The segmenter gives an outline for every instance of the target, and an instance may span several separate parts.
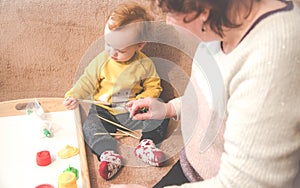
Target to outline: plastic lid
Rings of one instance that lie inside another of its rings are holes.
[[[70,172],[66,171],[68,172],[63,172],[63,173],[59,175],[58,182],[59,187],[58,185],[58,187],[63,188],[75,188],[77,187],[76,182],[76,177],[74,173]]]
[[[55,187],[49,184],[42,184],[35,187],[36,188],[53,188]]]
[[[36,157],[36,161],[39,166],[46,166],[50,164],[51,163],[51,159],[50,152],[45,150],[46,151],[41,151],[37,153]]]
[[[77,181],[79,177],[78,173],[78,170],[76,168],[69,166],[68,168],[63,171],[64,172],[71,172],[75,174]]]

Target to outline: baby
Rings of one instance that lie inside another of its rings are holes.
[[[142,129],[142,134],[139,145],[134,150],[136,156],[146,163],[153,166],[161,166],[165,158],[165,154],[156,146],[163,141],[169,120],[157,120],[135,121],[131,119],[128,111],[126,110],[125,105],[128,101],[141,99],[147,97],[158,98],[162,91],[160,80],[153,62],[145,54],[140,51],[145,45],[145,38],[149,32],[149,23],[152,19],[148,14],[144,8],[135,3],[129,4],[122,4],[115,8],[108,18],[105,28],[105,50],[101,53],[89,64],[84,73],[75,84],[73,88],[66,93],[64,104],[67,109],[74,109],[78,107],[79,99],[85,99],[89,96],[92,96],[92,100],[102,102],[91,106],[88,116],[83,125],[83,132],[87,143],[99,159],[99,175],[105,179],[110,179],[116,174],[122,166],[122,158],[118,150],[117,141],[112,135],[118,131],[118,128],[104,119],[120,124],[132,130]],[[103,134],[95,135],[95,133],[105,133]]]

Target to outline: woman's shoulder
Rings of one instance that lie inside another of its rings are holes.
[[[259,22],[251,32],[250,31],[249,37],[261,38],[261,40],[272,37],[276,37],[287,40],[288,39],[293,38],[294,40],[295,35],[298,35],[300,31],[300,10],[298,6],[294,5],[292,10],[282,11],[273,14],[265,18]]]
[[[284,11],[278,12],[267,17],[259,22],[248,34],[240,43],[234,51],[237,53],[232,53],[238,56],[247,56],[252,55],[263,57],[269,58],[277,53],[283,55],[282,50],[289,51],[289,55],[293,54],[294,49],[299,45],[300,41],[299,35],[300,31],[300,12],[299,8],[295,5],[293,9],[288,11]]]

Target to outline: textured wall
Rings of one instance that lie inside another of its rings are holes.
[[[124,0],[83,0],[61,1],[55,0],[51,1],[41,0],[0,0],[0,24],[1,28],[0,35],[0,101],[23,98],[34,97],[62,97],[67,90],[72,86],[75,74],[80,61],[85,53],[94,42],[103,35],[103,28],[105,24],[105,20],[111,9],[121,2],[127,2]],[[180,58],[175,54],[179,53],[168,48],[166,53],[162,52],[160,48],[154,47],[153,50],[149,44],[145,50],[148,53],[172,58],[177,62]],[[138,1],[146,5],[147,1]]]
[[[119,3],[125,1],[99,1],[93,0],[77,1],[48,1],[0,1],[0,23],[1,27],[0,38],[0,101],[22,98],[33,97],[62,97],[65,92],[72,86],[76,70],[81,59],[90,45],[103,35],[103,29],[106,18],[112,7]]]
[[[80,62],[85,53],[93,43],[103,35],[103,29],[107,15],[114,6],[121,2],[126,2],[126,0],[74,0],[70,1],[66,0],[55,0],[51,1],[41,0],[0,0],[0,101],[23,98],[34,97],[62,97],[65,92],[72,86],[77,69]],[[190,67],[190,59],[181,54],[176,50],[151,44],[145,47],[145,51],[148,55],[156,57],[162,57],[175,62],[182,66],[188,71]],[[146,5],[146,1],[137,1]],[[299,5],[300,0],[295,0]]]
[[[0,100],[5,100],[30,97],[62,96],[63,92],[71,86],[75,71],[82,55],[92,42],[98,38],[102,33],[103,21],[108,12],[107,6],[113,3],[107,0],[104,4],[100,1],[86,1],[83,3],[80,1],[37,1],[15,1],[0,1],[0,20],[1,29],[0,58],[1,65],[0,74]]]

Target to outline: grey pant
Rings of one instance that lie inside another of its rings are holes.
[[[104,135],[98,136],[100,135],[95,136],[94,133],[115,133],[119,128],[105,121],[100,119],[97,115],[114,122],[122,125],[132,130],[142,129],[142,135],[140,140],[145,139],[151,139],[154,143],[159,145],[163,140],[167,130],[169,119],[161,120],[149,120],[139,121],[133,120],[129,117],[129,113],[114,115],[110,114],[107,110],[98,106],[92,105],[87,118],[83,125],[83,129],[84,137],[86,142],[95,154],[99,157],[103,152],[108,150],[112,150],[118,153],[117,140],[113,137],[109,135]]]

